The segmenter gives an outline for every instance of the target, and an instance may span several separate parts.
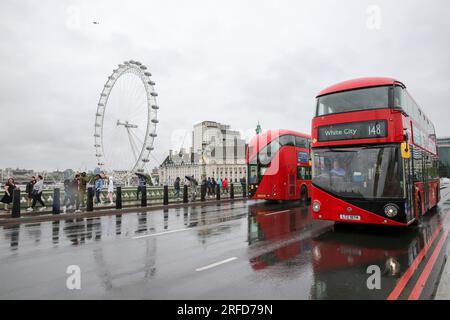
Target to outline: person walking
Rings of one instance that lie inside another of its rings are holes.
[[[42,175],[38,175],[37,180],[33,187],[32,196],[33,194],[33,199],[31,207],[26,210],[29,211],[33,211],[35,207],[38,201],[41,205],[40,211],[42,211],[46,209],[45,203],[43,202],[42,197],[42,193],[44,189],[44,183]]]
[[[69,208],[75,208],[75,212],[81,212],[80,207],[80,194],[79,190],[80,180],[81,177],[80,174],[76,174],[70,185],[71,189],[71,193],[72,197],[71,198],[71,202],[69,206]]]
[[[208,177],[206,184],[207,192],[208,196],[210,197],[212,194],[212,184],[211,177]]]
[[[85,171],[79,176],[79,182],[78,187],[79,193],[78,198],[79,196],[80,207],[85,207],[85,203],[86,191],[88,182],[88,178]]]
[[[217,180],[218,192],[221,193],[222,189],[223,185],[222,187],[223,182],[222,184],[222,179],[220,178]]]
[[[102,190],[104,186],[104,182],[102,178],[98,173],[95,177],[95,181],[94,186],[95,190],[96,204],[100,204],[102,203],[100,198]]]
[[[212,178],[211,184],[212,186],[212,194],[214,197],[216,193],[217,183],[215,179],[216,178]]]
[[[13,178],[9,178],[4,187],[4,195],[1,200],[2,203],[4,203],[4,210],[7,212],[11,211],[9,210],[8,205],[12,202],[13,198],[13,190],[17,188]]]
[[[190,179],[190,181],[192,201],[195,201],[197,195],[197,191],[198,181],[194,178],[193,174]]]
[[[33,187],[36,182],[36,178],[33,176],[32,175],[31,179],[26,185],[25,191],[27,195],[27,207],[30,207],[32,202],[32,193]]]
[[[245,176],[241,178],[240,181],[241,187],[243,191],[246,189],[246,180]]]
[[[175,180],[174,185],[175,193],[175,197],[178,199],[180,196],[180,192],[181,188],[180,183],[180,177],[177,177]]]
[[[137,200],[139,200],[139,195],[144,192],[144,188],[146,185],[146,177],[140,174],[138,175],[139,183],[138,181],[137,196]]]
[[[222,185],[224,193],[228,193],[228,182],[227,178],[225,178],[222,183]]]
[[[108,198],[110,202],[110,205],[114,205],[113,200],[114,184],[113,177],[111,176],[109,176],[108,181]]]

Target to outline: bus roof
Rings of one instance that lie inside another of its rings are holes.
[[[258,152],[268,144],[275,139],[281,136],[288,135],[290,135],[311,139],[311,135],[289,130],[282,129],[278,130],[272,130],[266,131],[252,138],[249,143],[249,147],[250,146],[258,145],[258,150],[255,148],[254,152]]]
[[[354,79],[338,83],[325,89],[320,92],[317,96],[318,97],[334,93],[356,89],[372,87],[393,85],[397,84],[405,88],[406,86],[402,83],[394,78],[382,77],[368,77],[362,78]]]

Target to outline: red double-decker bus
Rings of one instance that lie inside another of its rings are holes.
[[[375,224],[405,226],[420,220],[427,211],[437,206],[440,196],[438,172],[438,159],[434,126],[408,92],[404,84],[392,78],[363,78],[340,83],[321,91],[317,97],[316,114],[312,122],[312,156],[313,162],[312,197],[312,214],[314,219],[367,224]]]
[[[284,200],[286,201],[297,200],[307,201],[310,193],[311,179],[310,146],[311,139],[309,135],[287,130],[275,130],[259,134],[250,141],[247,151],[248,179],[248,196],[253,199],[278,200]]]

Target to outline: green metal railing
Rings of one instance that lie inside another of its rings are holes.
[[[122,187],[122,202],[124,206],[129,206],[141,200],[137,199],[137,186],[131,187]],[[155,203],[162,202],[164,193],[163,186],[147,186],[147,200],[149,203]],[[51,207],[53,204],[54,189],[45,189],[42,194],[42,199],[47,207]],[[183,195],[183,186],[181,186],[179,199],[175,197],[175,190],[173,186],[168,188],[169,198],[169,204],[178,201],[182,201]],[[243,192],[241,183],[234,185],[234,198],[243,198]],[[26,208],[28,203],[27,200],[27,196],[22,190],[20,200],[21,208]],[[107,189],[104,189],[101,194],[102,201],[109,202]],[[226,199],[230,197],[230,187],[228,187],[228,194],[221,189],[221,199]],[[60,189],[61,206],[64,206],[65,193],[63,189]],[[200,200],[201,187],[198,185],[197,190],[196,202]],[[191,189],[188,187],[188,198],[191,202]],[[113,194],[114,202],[116,198],[116,188]],[[212,197],[207,197],[206,200],[215,199],[213,195]],[[139,198],[141,199],[141,194]]]

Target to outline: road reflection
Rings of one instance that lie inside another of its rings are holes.
[[[316,228],[319,221],[312,221],[309,212],[309,208],[296,205],[277,206],[275,211],[273,206],[263,205],[249,206],[248,226],[249,260],[251,267],[256,271],[264,269],[270,272],[272,266],[277,265],[273,273],[280,274],[280,268],[287,269],[300,260],[311,266],[313,279],[310,291],[310,299],[386,299],[396,286],[399,280],[408,270],[423,249],[430,247],[431,242],[443,231],[445,215],[442,211],[429,214],[421,227],[400,228],[396,227],[352,225],[348,224],[333,224],[322,232],[308,232]],[[367,280],[372,273],[368,273],[368,266],[377,266],[381,272],[381,290],[370,290],[367,285]],[[406,297],[419,276],[422,268],[419,268],[403,291],[401,298]],[[433,295],[433,288],[430,284],[430,289],[425,290],[425,295]],[[254,254],[261,248],[261,254]],[[297,263],[298,268],[304,267]],[[430,275],[431,282],[435,279]]]

